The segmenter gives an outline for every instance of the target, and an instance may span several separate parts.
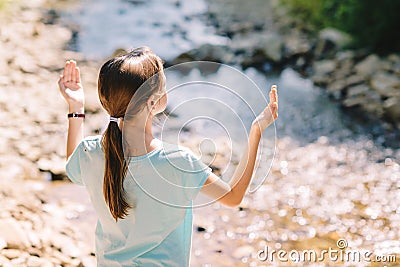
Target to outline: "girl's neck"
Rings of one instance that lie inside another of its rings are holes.
[[[160,146],[161,141],[155,138],[152,133],[152,119],[150,116],[145,123],[141,123],[138,121],[134,121],[124,124],[124,136],[128,149],[129,156],[137,156],[144,155],[156,149]]]

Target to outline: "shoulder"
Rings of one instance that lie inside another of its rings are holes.
[[[71,181],[78,184],[84,184],[84,173],[89,169],[88,166],[97,165],[102,163],[103,155],[101,145],[101,136],[90,136],[83,139],[75,149],[68,159],[66,166],[66,170],[67,174]]]
[[[163,157],[165,157],[169,163],[173,166],[178,170],[188,173],[193,173],[204,172],[204,171],[208,173],[210,168],[201,161],[201,157],[197,156],[193,151],[186,147],[180,145],[170,144],[165,144],[164,142],[163,149]]]
[[[81,141],[80,145],[82,150],[86,151],[84,152],[95,153],[101,151],[102,151],[102,147],[101,142],[102,137],[101,135],[97,135],[95,136],[90,136],[86,137]]]
[[[164,143],[163,144],[163,151],[164,155],[170,158],[198,158],[190,149],[184,146],[176,144]]]
[[[98,136],[90,136],[86,137],[79,143],[74,152],[71,156],[77,156],[82,160],[86,159],[103,158],[103,152],[101,142],[102,136],[100,135],[96,135]]]

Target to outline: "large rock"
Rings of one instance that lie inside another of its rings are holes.
[[[367,57],[356,65],[355,68],[356,72],[360,75],[364,77],[367,77],[371,75],[380,69],[380,60],[378,56],[374,54],[371,55]]]
[[[266,60],[271,61],[275,63],[279,63],[282,59],[283,42],[281,36],[275,33],[267,33],[265,34],[260,36],[260,38],[258,42],[258,46],[256,43],[256,47],[265,55],[266,59]]]
[[[367,86],[362,84],[360,85],[354,86],[349,88],[347,91],[347,97],[351,98],[352,97],[363,95],[364,95],[371,89]]]
[[[285,37],[284,44],[284,49],[285,57],[290,58],[295,56],[304,55],[310,53],[312,46],[310,42],[305,38],[303,37],[290,35]]]
[[[365,82],[365,78],[360,75],[354,74],[346,78],[346,85],[348,86],[352,86],[361,84]]]
[[[316,61],[314,64],[314,69],[315,75],[326,75],[330,74],[334,72],[337,66],[336,62],[333,60],[322,60],[320,61]]]
[[[224,63],[229,63],[233,61],[233,56],[230,52],[230,49],[226,46],[221,45],[203,44],[199,48],[193,49],[187,52],[183,53],[177,57],[170,63],[172,65],[192,61],[210,61]]]
[[[14,249],[24,249],[30,247],[30,243],[26,233],[21,227],[21,225],[16,220],[9,218],[11,219],[1,219],[0,222],[0,238],[2,238],[7,244],[7,248]]]
[[[6,177],[10,180],[17,181],[21,179],[41,179],[42,177],[34,163],[23,157],[17,156],[19,155],[9,155],[2,155],[2,159],[0,163],[0,174],[2,177]]]
[[[398,94],[398,93],[400,89],[400,78],[392,74],[386,73],[388,72],[379,71],[371,77],[371,87],[381,95],[381,96],[385,97],[392,96]]]
[[[242,65],[247,66],[261,65],[266,62],[277,63],[281,63],[283,56],[283,44],[282,37],[276,33],[266,32],[259,33],[249,32],[244,33],[235,35],[230,44],[231,49],[237,54],[244,55]]]
[[[381,101],[380,95],[376,92],[372,90],[364,84],[353,86],[347,89],[347,94],[345,99],[342,104],[346,107],[359,107],[363,110],[375,117],[381,117],[384,113]]]
[[[337,65],[336,61],[332,60],[322,60],[320,61],[316,61],[313,66],[314,74],[311,78],[316,85],[321,85],[323,86],[331,82],[331,75],[335,70],[337,66]]]
[[[348,34],[339,30],[332,28],[327,28],[322,30],[319,34],[315,53],[316,53],[317,57],[323,58],[328,57],[334,56],[336,52],[347,47],[351,44],[352,40],[351,36]]]
[[[399,109],[400,103],[400,98],[397,98],[393,97],[384,101],[383,105],[385,114],[386,117],[393,123],[400,125],[400,107]]]

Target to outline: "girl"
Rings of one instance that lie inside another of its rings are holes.
[[[84,110],[84,95],[79,69],[74,61],[67,61],[63,72],[58,82],[59,88],[68,105],[69,111],[68,117],[69,121],[66,153],[67,159],[66,171],[72,182],[86,186],[93,205],[99,217],[96,229],[96,254],[98,266],[189,266],[192,228],[192,214],[191,203],[199,191],[227,206],[234,207],[240,204],[251,180],[261,134],[278,116],[278,102],[276,86],[272,86],[270,93],[270,103],[252,124],[248,139],[247,147],[230,182],[226,183],[212,173],[210,168],[201,163],[195,155],[187,149],[176,145],[166,144],[152,136],[152,121],[155,115],[163,111],[166,107],[165,78],[161,59],[146,47],[140,47],[130,52],[107,61],[100,70],[98,81],[98,92],[101,104],[110,116],[109,124],[103,135],[83,138]]]

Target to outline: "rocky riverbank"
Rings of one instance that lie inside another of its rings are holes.
[[[400,57],[397,53],[384,56],[371,54],[364,50],[351,50],[347,49],[352,37],[335,29],[325,29],[316,34],[311,33],[305,24],[296,20],[276,1],[262,2],[244,6],[240,1],[217,0],[209,2],[209,9],[205,19],[217,29],[218,33],[231,39],[227,45],[205,45],[182,54],[170,63],[173,64],[193,60],[208,60],[231,64],[236,64],[245,68],[250,67],[255,67],[264,72],[278,72],[287,67],[293,68],[305,76],[311,78],[316,86],[324,88],[333,99],[340,102],[346,112],[351,112],[359,120],[373,120],[382,125],[383,129],[380,134],[396,139],[400,138],[400,111],[398,107],[400,103]]]
[[[0,266],[94,266],[93,248],[84,243],[85,238],[72,221],[77,207],[68,207],[58,199],[51,201],[46,191],[46,180],[64,179],[66,119],[67,108],[59,94],[56,81],[66,59],[74,58],[80,62],[88,92],[87,103],[87,110],[93,119],[89,121],[88,133],[100,130],[102,115],[96,101],[95,86],[97,69],[95,64],[85,61],[81,55],[65,49],[66,44],[71,39],[72,31],[53,23],[45,15],[45,1],[11,1],[1,10],[0,23],[0,92],[1,121],[0,136],[2,143],[0,147],[0,199],[1,203],[0,222]]]

